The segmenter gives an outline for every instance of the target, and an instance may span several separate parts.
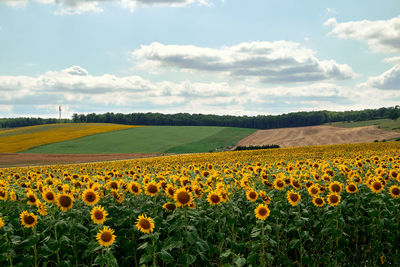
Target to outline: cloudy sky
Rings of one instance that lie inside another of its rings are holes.
[[[316,110],[346,110],[394,106],[400,103],[400,0],[301,0],[109,0],[0,0],[0,117],[34,116],[57,117],[59,104],[63,109],[63,117],[69,117],[74,113],[134,112],[193,113],[245,115],[270,114]]]

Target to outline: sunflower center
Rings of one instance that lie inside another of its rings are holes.
[[[100,220],[104,218],[103,212],[99,211],[97,211],[94,213],[94,217],[98,220]]]
[[[180,203],[185,204],[189,202],[190,201],[190,197],[188,193],[186,192],[180,192],[179,194],[178,192],[177,198]]]
[[[349,191],[352,192],[356,191],[356,189],[355,185],[351,184],[348,186]]]
[[[90,193],[87,193],[85,197],[88,202],[92,202],[95,201],[96,197],[94,193],[92,192],[88,192]]]
[[[134,193],[138,192],[138,187],[136,185],[132,185],[131,188],[132,192],[136,192]]]
[[[316,198],[315,201],[316,204],[319,205],[323,204],[323,200],[320,198]]]
[[[267,210],[263,207],[259,209],[258,212],[260,216],[265,216],[267,214]]]
[[[146,219],[142,219],[139,221],[139,225],[142,226],[140,227],[146,230],[151,228],[149,227],[151,226],[149,221]]]
[[[171,195],[175,194],[174,193],[174,191],[171,187],[169,190],[168,188],[168,193]]]
[[[110,232],[106,231],[107,232],[103,232],[101,235],[101,240],[104,242],[108,242],[112,240],[112,234]]]
[[[293,202],[297,202],[298,198],[299,198],[297,194],[290,194],[290,198]]]
[[[117,183],[113,182],[110,184],[110,187],[113,189],[118,189],[118,187]]]
[[[157,193],[157,191],[158,191],[156,186],[151,184],[150,184],[147,189],[149,193]]]
[[[330,199],[331,203],[337,203],[339,200],[337,196],[336,195],[332,195],[331,197],[330,195]]]
[[[379,182],[374,182],[373,184],[373,188],[376,190],[380,190],[382,188],[382,184]]]
[[[28,199],[30,203],[31,202],[33,203],[36,202],[36,200],[35,196],[31,195],[30,195]]]
[[[29,225],[33,224],[35,220],[33,216],[29,215],[25,215],[27,216],[24,216],[24,222],[28,225]]]
[[[311,193],[313,194],[317,194],[318,193],[318,189],[314,187],[311,188]]]
[[[172,211],[173,210],[177,207],[175,205],[170,203],[171,204],[167,204],[166,207],[167,209]]]
[[[252,190],[249,194],[249,196],[251,199],[255,199],[257,196],[255,192],[253,191]]]
[[[339,185],[338,184],[334,184],[331,186],[331,190],[334,192],[340,192],[341,189]]]
[[[398,196],[396,195],[400,195],[400,189],[397,187],[396,187],[392,189],[392,194]]]
[[[70,197],[68,196],[63,195],[63,197],[62,195],[59,199],[59,204],[64,207],[69,207],[71,205],[72,201]]]
[[[278,181],[277,184],[278,187],[283,187],[284,185],[285,184],[281,181]]]
[[[214,194],[210,196],[210,200],[214,203],[219,203],[220,201],[220,197],[218,195]]]
[[[51,192],[47,192],[49,193],[46,193],[46,198],[51,201],[52,200],[54,200],[54,196]]]

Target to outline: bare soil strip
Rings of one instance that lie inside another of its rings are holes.
[[[391,139],[400,137],[400,132],[384,130],[380,129],[376,126],[371,126],[351,128],[344,128],[329,126],[310,126],[308,127],[303,127],[285,128],[265,130],[260,130],[245,138],[238,142],[237,146],[265,145],[272,144],[276,144],[282,147],[310,146],[315,145],[341,144],[350,143],[363,143],[372,142],[375,140]]]
[[[0,168],[16,167],[29,166],[37,166],[57,164],[66,164],[81,163],[94,162],[116,160],[130,159],[150,157],[161,156],[166,155],[163,153],[140,153],[118,154],[28,154],[6,153],[0,153]]]

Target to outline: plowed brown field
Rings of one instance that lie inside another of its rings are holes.
[[[165,155],[161,153],[147,153],[113,154],[27,154],[5,153],[0,153],[0,168],[8,167],[21,166],[37,166],[55,164],[83,163],[88,162],[93,162],[113,160],[117,160],[139,158],[158,156]]]
[[[245,138],[238,142],[237,146],[265,145],[272,144],[276,144],[282,147],[308,146],[315,145],[339,144],[352,143],[357,143],[372,142],[375,140],[380,140],[400,137],[400,132],[383,130],[373,126],[350,128],[342,128],[330,126],[310,126],[308,127],[303,127],[285,128],[265,130],[260,130]]]

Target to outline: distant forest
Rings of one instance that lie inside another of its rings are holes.
[[[132,125],[158,125],[181,126],[219,126],[248,128],[265,129],[319,125],[330,122],[349,121],[360,121],[387,118],[396,119],[400,116],[400,108],[398,106],[386,108],[369,109],[358,111],[345,111],[341,112],[329,111],[296,112],[280,115],[237,116],[225,115],[212,115],[181,113],[173,114],[151,113],[134,113],[128,114],[116,113],[94,114],[96,113],[84,114],[73,114],[72,119],[66,119],[62,120],[54,119],[32,118],[18,118],[0,119],[0,124],[2,128],[7,128],[63,122],[66,123],[70,122],[81,123],[85,122],[106,123],[112,123]]]

